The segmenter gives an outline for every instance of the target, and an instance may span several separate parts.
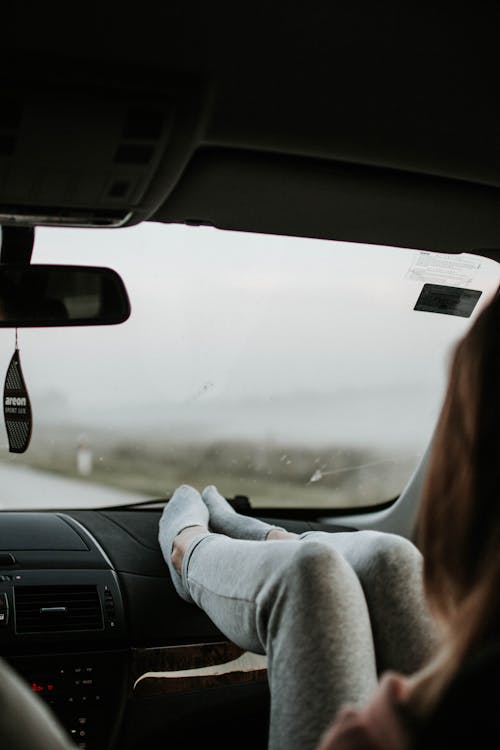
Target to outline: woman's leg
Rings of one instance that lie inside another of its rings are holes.
[[[369,617],[364,595],[357,576],[341,554],[324,544],[309,540],[260,541],[234,540],[220,534],[207,534],[202,520],[193,528],[178,536],[175,531],[177,502],[174,495],[165,508],[160,527],[160,542],[167,564],[171,565],[171,540],[181,582],[187,594],[212,620],[229,639],[246,650],[267,655],[271,700],[270,749],[312,750],[340,707],[346,702],[357,703],[365,701],[376,685],[375,657]],[[194,526],[197,493],[191,496],[190,526]],[[191,537],[179,555],[178,538]]]
[[[348,532],[305,532],[299,539],[320,542],[341,554],[351,566],[361,582],[370,614],[379,672],[391,669],[409,674],[419,668],[431,655],[437,643],[438,635],[436,626],[429,613],[423,591],[422,556],[413,543],[398,535],[367,530]],[[215,530],[242,538],[252,533],[252,538],[265,538],[273,527],[260,521],[236,513],[214,486],[208,486],[201,494],[209,510],[211,523]]]
[[[422,557],[419,551],[409,540],[394,534],[366,530],[362,531],[334,533],[322,532],[306,532],[301,539],[325,544],[343,555],[360,580],[369,610],[379,673],[389,669],[409,674],[419,669],[432,654],[438,639],[437,627],[430,614],[424,597],[422,571]]]

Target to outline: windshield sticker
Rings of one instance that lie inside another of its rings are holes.
[[[466,286],[472,283],[481,267],[482,261],[475,258],[465,258],[458,256],[426,252],[421,251],[413,262],[405,278],[426,283]]]
[[[444,285],[428,284],[424,284],[422,290],[415,306],[414,310],[458,316],[468,318],[473,311],[483,291],[466,289]]]

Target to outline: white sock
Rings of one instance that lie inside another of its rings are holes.
[[[260,540],[265,540],[270,531],[274,529],[281,528],[266,523],[257,519],[239,514],[234,510],[224,497],[220,494],[215,486],[211,485],[205,488],[202,493],[202,498],[208,509],[210,529],[217,532],[237,539]]]
[[[187,485],[182,485],[177,488],[165,507],[159,523],[159,533],[158,537],[163,556],[169,569],[172,580],[178,594],[189,603],[193,601],[183,582],[182,577],[175,568],[172,561],[172,553],[173,541],[178,534],[185,529],[194,526],[202,526],[208,530],[209,515],[208,510],[200,495],[194,488]],[[201,538],[204,532],[199,532]]]

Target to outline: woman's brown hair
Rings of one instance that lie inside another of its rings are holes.
[[[424,582],[427,599],[432,610],[444,626],[445,635],[440,653],[415,692],[423,711],[431,707],[460,666],[466,656],[490,638],[500,633],[500,409],[500,297],[498,293],[482,311],[453,353],[447,390],[435,434],[433,447],[423,493],[418,525],[418,543],[424,558]]]

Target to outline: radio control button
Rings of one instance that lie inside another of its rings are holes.
[[[0,627],[7,626],[9,619],[9,605],[6,593],[0,593]]]

